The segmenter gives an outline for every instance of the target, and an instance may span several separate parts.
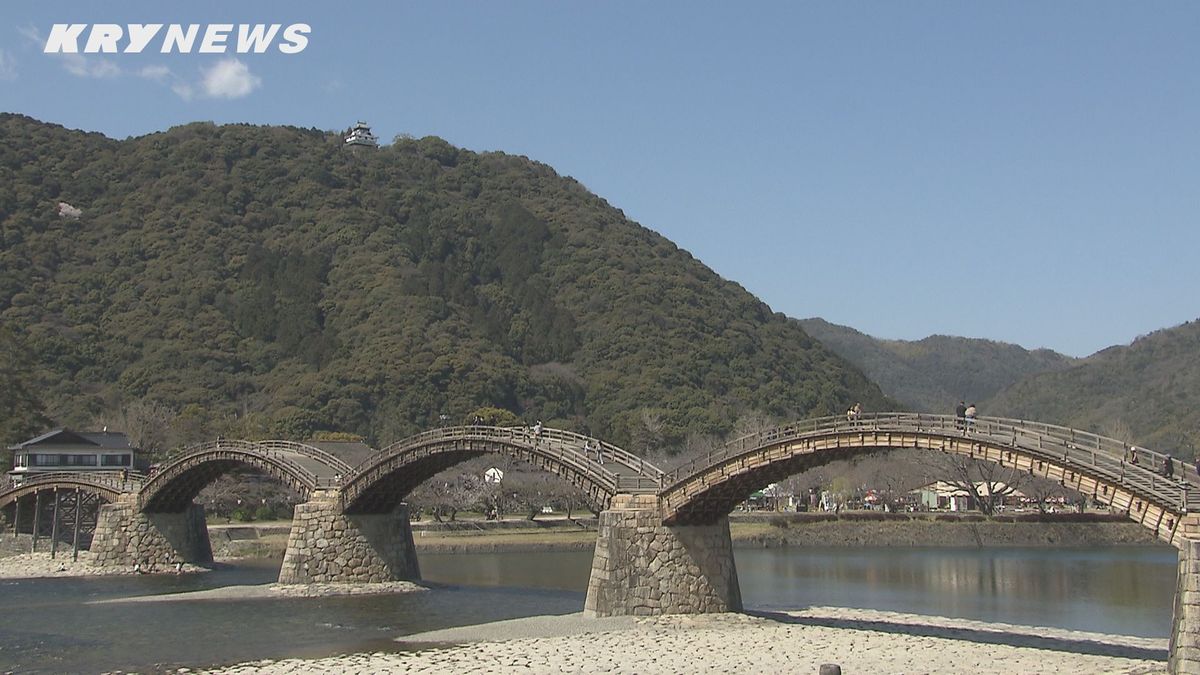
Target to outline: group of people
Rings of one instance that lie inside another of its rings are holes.
[[[977,406],[973,403],[967,405],[964,401],[960,401],[956,408],[955,412],[957,423],[957,427],[964,430],[973,428],[977,417]]]
[[[862,408],[861,403],[857,402],[846,411],[846,418],[848,422],[853,422],[859,420],[862,414]]]
[[[1175,478],[1175,460],[1171,460],[1171,455],[1166,455],[1163,459],[1163,464],[1158,465],[1158,472],[1163,474],[1163,478]],[[1126,455],[1130,464],[1137,466],[1139,461],[1138,448],[1132,447]],[[1200,455],[1196,460],[1196,474],[1200,474]],[[1181,463],[1180,468],[1181,473],[1180,476],[1182,478],[1183,465]]]
[[[600,441],[589,438],[585,440],[583,448],[584,454],[590,458],[594,454],[596,461],[600,464],[605,464],[603,445]],[[543,422],[539,419],[528,429],[535,443],[540,442],[544,434]]]

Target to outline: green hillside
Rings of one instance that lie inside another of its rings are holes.
[[[989,413],[1032,418],[1091,430],[1182,456],[1195,456],[1200,446],[1200,350],[1200,322],[1192,321],[1173,328],[1155,332],[1137,339],[1131,345],[1110,347],[1089,357],[1070,369],[1030,377],[1006,389],[985,405]]]
[[[938,413],[952,413],[958,401],[981,402],[1029,374],[1067,369],[1078,360],[1049,350],[1028,350],[1016,345],[987,340],[936,335],[917,341],[881,340],[847,327],[812,318],[800,321],[804,330],[822,343],[859,367],[890,396],[916,410]]]
[[[737,285],[724,280],[666,239],[630,221],[574,180],[524,157],[461,150],[438,138],[400,139],[388,147],[351,154],[337,133],[291,128],[197,123],[121,142],[16,116],[0,114],[0,320],[18,349],[31,355],[18,374],[55,422],[79,426],[102,423],[170,437],[162,443],[229,435],[304,437],[323,431],[355,432],[379,444],[440,423],[461,421],[479,406],[491,405],[644,449],[678,443],[690,433],[723,433],[744,413],[755,411],[782,418],[843,411],[855,399],[874,410],[891,406],[863,374]]]

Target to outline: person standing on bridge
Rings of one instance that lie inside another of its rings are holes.
[[[1164,457],[1162,468],[1162,475],[1167,479],[1173,478],[1173,464],[1171,456],[1168,455]]]
[[[535,442],[540,440],[542,436],[543,428],[542,422],[539,418],[535,423],[533,429],[533,433]]]
[[[977,406],[973,403],[966,408],[964,415],[967,430],[968,428],[973,430],[977,415]]]
[[[965,420],[967,408],[964,401],[960,401],[955,410],[956,420],[956,425],[959,430],[965,429]]]

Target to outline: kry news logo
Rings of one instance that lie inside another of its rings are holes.
[[[90,24],[70,24],[54,24],[44,47],[44,53],[141,53],[158,38],[160,53],[192,53],[199,37],[197,53],[264,53],[274,44],[283,54],[297,54],[307,47],[311,26],[303,23],[295,23],[283,28],[280,40],[276,44],[276,36],[280,34],[281,24],[209,24],[203,27],[199,24],[170,24],[163,30],[165,24]],[[86,30],[87,36],[81,51],[79,43]]]

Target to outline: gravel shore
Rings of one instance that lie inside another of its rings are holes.
[[[298,659],[247,663],[204,671],[228,675],[256,673],[368,673],[395,672],[464,673],[685,673],[778,672],[817,673],[822,663],[839,663],[845,672],[920,673],[1166,673],[1167,641],[866,610],[820,607],[791,612],[596,619],[579,614],[556,617],[534,617],[399,637],[402,646],[417,650],[399,653],[363,653],[320,659]]]
[[[130,575],[138,573],[132,567],[127,569],[116,569],[94,565],[89,551],[80,551],[78,561],[72,560],[72,555],[69,550],[64,553],[60,552],[53,560],[49,552],[26,553],[0,558],[0,579],[60,577],[109,576]],[[141,573],[172,574],[177,571],[174,565],[165,564],[141,571]],[[184,563],[178,571],[182,573],[208,572],[207,568]]]

